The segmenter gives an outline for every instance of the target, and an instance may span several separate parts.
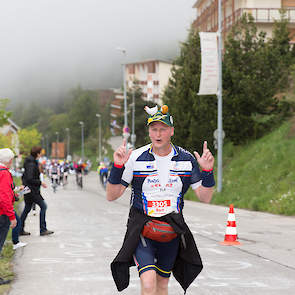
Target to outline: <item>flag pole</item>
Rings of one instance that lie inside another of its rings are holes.
[[[222,12],[222,5],[221,0],[218,0],[218,34],[219,46],[218,50],[219,72],[219,79],[218,100],[218,120],[217,124],[218,134],[218,146],[217,155],[218,159],[217,176],[217,191],[220,192],[222,191],[222,158],[223,136],[222,115],[222,24],[221,20]]]

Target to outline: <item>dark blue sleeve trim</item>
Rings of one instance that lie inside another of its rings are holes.
[[[109,183],[114,184],[120,184],[121,182],[122,175],[124,171],[125,167],[119,168],[118,168],[113,165],[113,167],[111,169],[110,174],[108,180]]]
[[[203,171],[201,172],[202,186],[207,187],[213,187],[215,184],[214,176],[213,171]]]
[[[126,187],[130,186],[129,185],[128,183],[121,179],[121,184]]]

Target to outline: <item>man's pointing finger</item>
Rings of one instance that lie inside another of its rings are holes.
[[[204,141],[203,148],[203,154],[207,149],[207,141]]]

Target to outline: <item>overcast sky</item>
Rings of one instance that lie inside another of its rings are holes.
[[[173,58],[179,51],[179,43],[186,39],[191,22],[195,19],[196,10],[191,7],[197,0],[0,0],[0,98],[10,98],[12,102],[28,99],[55,99],[70,88],[80,85],[84,88],[111,88],[120,87],[122,80],[121,64],[123,60],[123,54],[115,49],[119,46],[127,49],[127,61],[129,62],[152,58]]]

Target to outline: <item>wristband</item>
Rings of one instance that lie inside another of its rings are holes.
[[[201,173],[202,186],[206,187],[210,188],[208,187],[212,187],[216,184],[215,183],[214,177],[213,170],[207,171],[203,170]]]
[[[121,182],[122,175],[125,168],[123,165],[121,168],[118,168],[118,165],[115,165],[115,163],[111,169],[110,174],[108,180],[109,183],[114,184],[120,184]]]
[[[114,163],[114,167],[119,168],[123,168],[124,166],[125,165],[121,165]]]

